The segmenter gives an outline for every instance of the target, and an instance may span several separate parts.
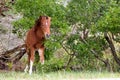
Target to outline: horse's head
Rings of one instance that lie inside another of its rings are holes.
[[[51,18],[47,16],[40,16],[39,18],[41,30],[43,31],[45,38],[49,38],[50,34],[50,28],[51,20],[50,22]]]
[[[40,16],[38,20],[36,22],[35,28],[36,26],[35,31],[39,29],[41,30],[45,37],[45,38],[49,38],[50,34],[50,30],[51,18],[47,16]]]

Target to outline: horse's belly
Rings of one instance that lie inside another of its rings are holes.
[[[40,44],[35,44],[34,48],[37,50],[43,45],[39,43]]]

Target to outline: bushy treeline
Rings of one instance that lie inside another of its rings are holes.
[[[71,70],[69,69],[76,70],[99,70],[118,71],[120,66],[120,60],[119,55],[120,51],[120,47],[118,46],[120,41],[120,6],[119,0],[70,0],[67,5],[68,6],[64,6],[64,0],[34,0],[16,0],[14,5],[13,8],[24,17],[14,23],[14,28],[13,32],[18,34],[18,35],[22,37],[24,36],[23,32],[25,32],[34,25],[35,20],[41,15],[46,15],[51,17],[52,18],[51,29],[51,38],[47,41],[45,45],[46,47],[45,54],[46,60],[45,65],[43,65],[37,64],[37,68],[40,72],[41,70],[46,72],[50,71],[54,71],[62,69],[66,69]]]

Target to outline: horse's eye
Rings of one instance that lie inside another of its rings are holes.
[[[47,15],[46,18],[47,19],[48,19]]]

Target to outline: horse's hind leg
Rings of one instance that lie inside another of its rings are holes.
[[[24,70],[25,73],[27,73],[28,69],[29,71],[30,63],[30,55],[28,53],[28,61]]]
[[[32,74],[32,70],[34,59],[35,50],[36,49],[32,48],[30,50],[30,65],[29,74]]]
[[[40,60],[41,64],[44,64],[44,47],[40,48],[39,47],[38,53],[39,51]]]
[[[27,64],[24,70],[25,73],[27,73],[28,69],[29,65],[28,67],[28,64]]]

